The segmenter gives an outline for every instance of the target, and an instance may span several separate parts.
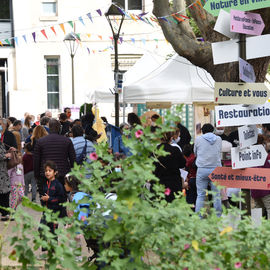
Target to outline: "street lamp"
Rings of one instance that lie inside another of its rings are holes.
[[[72,104],[75,104],[75,100],[74,83],[74,57],[78,48],[79,43],[80,39],[79,35],[78,35],[73,32],[71,32],[65,36],[64,40],[63,40],[69,52],[71,57],[72,73]]]
[[[120,32],[125,16],[123,12],[120,7],[119,7],[114,4],[113,3],[105,14],[106,18],[108,21],[112,31],[114,43],[115,59],[114,75],[115,83],[115,126],[119,127],[119,102],[118,81],[119,68],[118,57],[118,41]],[[119,18],[120,23],[117,30],[117,27],[112,25],[112,20],[118,19],[116,18]]]

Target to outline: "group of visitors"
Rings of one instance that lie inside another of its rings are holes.
[[[31,191],[31,199],[35,202],[39,200],[41,204],[55,211],[60,211],[60,218],[68,214],[62,204],[67,200],[78,200],[78,190],[79,180],[68,175],[75,163],[82,166],[84,162],[92,162],[89,157],[91,153],[95,153],[95,145],[102,135],[95,129],[94,121],[95,117],[92,112],[83,115],[80,119],[72,120],[70,108],[65,108],[64,112],[59,115],[57,119],[52,117],[50,110],[38,116],[36,121],[32,115],[26,113],[24,119],[18,120],[12,116],[7,119],[0,119],[0,206],[7,208],[11,207],[15,210],[22,200],[23,195],[28,196]],[[162,148],[168,155],[159,157],[155,164],[154,174],[164,187],[165,200],[169,203],[175,200],[177,193],[183,192],[186,196],[186,200],[194,211],[199,212],[205,204],[207,190],[211,189],[213,193],[213,203],[217,216],[222,216],[222,203],[228,207],[227,201],[234,203],[230,199],[230,194],[239,192],[239,190],[219,190],[208,177],[216,167],[230,165],[230,158],[224,158],[224,153],[229,153],[231,147],[237,145],[237,134],[233,131],[228,137],[224,133],[224,128],[216,128],[210,124],[204,124],[201,130],[202,134],[195,139],[193,146],[191,142],[192,138],[187,128],[180,123],[176,123],[170,132],[162,133],[162,137],[156,143],[158,149]],[[127,119],[128,123],[124,123],[118,128],[108,123],[105,117],[101,117],[108,145],[115,158],[123,158],[133,155],[132,150],[124,144],[129,139],[129,135],[124,131],[145,125],[135,113],[129,113]],[[270,192],[253,190],[251,193],[257,205],[264,206],[270,218]],[[153,114],[145,123],[150,126],[151,132],[155,133],[160,127],[160,115]],[[270,124],[264,124],[263,129],[264,135],[259,136],[260,141],[269,151],[270,139]],[[4,221],[10,218],[8,210],[0,208],[1,220]],[[17,163],[8,168],[9,161],[14,159],[13,153],[17,152]],[[52,233],[55,229],[57,224],[48,224]],[[270,153],[264,167],[269,167]],[[40,223],[46,223],[43,216]],[[80,197],[88,195],[80,192]],[[91,177],[90,173],[85,177]]]

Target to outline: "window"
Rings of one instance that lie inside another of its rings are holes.
[[[45,0],[47,1],[42,1],[42,15],[45,16],[56,16],[57,14],[57,2],[53,0]]]
[[[46,62],[47,80],[47,95],[48,109],[59,109],[59,58],[46,58]]]
[[[113,0],[114,3],[119,5],[123,7],[126,10],[130,10],[130,11],[134,10],[135,11],[137,10],[142,11],[142,1],[144,0]]]
[[[0,0],[0,7],[1,5],[0,12],[0,20],[3,21],[10,21],[10,0]]]

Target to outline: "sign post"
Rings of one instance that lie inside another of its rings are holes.
[[[269,93],[268,89],[264,83],[233,83],[215,82],[215,103],[232,104],[264,104],[268,99]]]
[[[231,148],[231,155],[232,167],[233,169],[237,169],[262,166],[266,163],[265,162],[267,157],[267,153],[264,148],[263,145],[254,145],[249,147],[242,150],[241,151],[240,147],[235,147]]]
[[[231,188],[254,189],[266,190],[270,190],[270,172],[269,168],[257,168],[237,169],[235,170],[229,167],[217,167],[209,176],[210,180],[223,186]]]
[[[255,144],[257,143],[258,135],[258,130],[255,124],[250,126],[243,126],[238,128],[239,141],[239,145],[240,149],[242,149]]]

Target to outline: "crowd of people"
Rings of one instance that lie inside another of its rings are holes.
[[[22,200],[22,197],[31,193],[31,200],[35,202],[40,200],[41,204],[55,211],[60,211],[60,218],[68,214],[61,204],[67,200],[72,201],[78,192],[78,181],[68,176],[75,163],[81,165],[85,162],[91,163],[90,157],[91,153],[95,153],[95,145],[102,134],[97,132],[94,128],[94,113],[87,113],[79,119],[71,120],[71,108],[65,108],[64,112],[58,115],[58,119],[52,117],[50,110],[38,116],[36,122],[33,115],[26,113],[23,119],[19,120],[13,117],[0,120],[0,206],[7,208],[11,207],[15,210]],[[224,133],[224,128],[216,128],[210,124],[204,124],[201,130],[203,134],[195,139],[191,145],[192,138],[187,128],[180,123],[176,123],[171,131],[163,133],[157,145],[169,154],[159,157],[155,165],[154,173],[164,187],[165,200],[170,203],[175,199],[175,194],[184,191],[187,203],[198,213],[203,208],[207,197],[207,190],[213,190],[213,205],[219,217],[222,213],[222,203],[227,207],[234,203],[231,200],[232,194],[238,194],[240,189],[223,189],[219,191],[208,176],[218,166],[231,166],[229,154],[231,147],[238,145],[237,132],[233,131],[227,137]],[[123,136],[127,136],[125,130],[134,128],[138,125],[142,126],[140,118],[134,113],[128,113],[128,123],[124,123],[118,128],[108,123],[106,118],[102,117],[104,129],[109,147],[113,155],[124,158],[132,155],[132,151],[124,144]],[[270,191],[263,191],[253,190],[251,194],[255,201],[256,205],[263,206],[270,218]],[[258,143],[263,144],[269,151],[270,124],[264,124],[259,136]],[[157,114],[153,114],[146,122],[151,128],[151,132],[155,132],[160,127],[157,120],[161,117]],[[2,222],[10,218],[8,210],[0,209]],[[17,152],[17,161],[15,165],[8,167],[9,161],[14,159],[13,153]],[[270,153],[263,167],[269,167]],[[55,229],[55,224],[48,224],[52,233]],[[43,216],[40,223],[46,223]]]

